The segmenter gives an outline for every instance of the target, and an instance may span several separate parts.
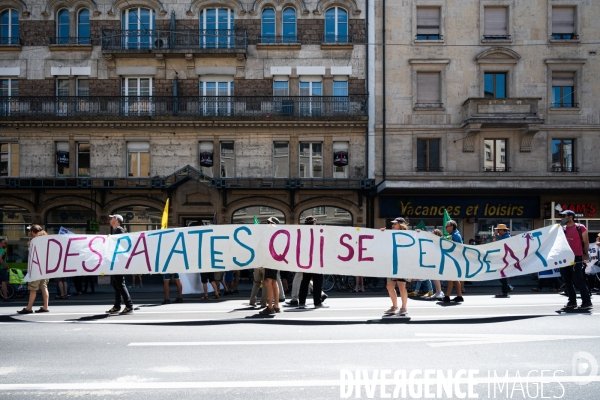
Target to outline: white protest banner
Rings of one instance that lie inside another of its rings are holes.
[[[572,264],[574,257],[562,230],[557,224],[500,241],[480,246],[470,246],[451,242],[427,232],[380,230],[344,227],[316,226],[221,225],[160,230],[108,236],[96,235],[58,235],[37,237],[31,242],[27,279],[33,280],[82,275],[214,272],[219,271],[264,267],[287,271],[381,277],[392,277],[416,279],[468,280],[474,281],[495,279],[537,272]]]
[[[588,259],[587,265],[585,270],[586,274],[596,274],[600,273],[600,266],[596,265],[598,261],[598,248],[597,243],[593,242],[589,244]]]

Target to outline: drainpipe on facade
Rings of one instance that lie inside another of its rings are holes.
[[[375,42],[375,0],[367,1],[366,11],[367,25],[367,84],[368,104],[368,128],[366,148],[367,158],[367,175],[368,179],[375,179],[375,124],[376,120],[375,109]]]
[[[386,178],[386,0],[383,0],[382,11],[382,98],[382,141],[383,139],[382,148],[382,182],[385,182]]]

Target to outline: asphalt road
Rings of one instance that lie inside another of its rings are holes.
[[[598,362],[600,358],[600,313],[557,313],[567,300],[556,294],[524,294],[498,300],[490,295],[465,295],[465,303],[446,306],[427,300],[409,300],[409,317],[385,317],[381,314],[391,303],[385,296],[333,298],[326,300],[331,308],[299,310],[287,307],[280,315],[262,317],[243,298],[187,302],[161,306],[155,301],[138,300],[134,315],[108,316],[103,312],[111,306],[108,300],[52,302],[50,314],[13,315],[23,304],[3,303],[0,309],[0,326],[2,349],[0,353],[0,398],[17,399],[46,398],[107,398],[144,399],[151,398],[288,399],[321,399],[360,398],[384,398],[388,395],[403,398],[480,398],[541,398],[596,399],[599,392]],[[367,378],[357,385],[356,377]],[[502,378],[494,383],[494,376]]]

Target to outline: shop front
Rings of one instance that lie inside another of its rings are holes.
[[[560,212],[567,210],[571,210],[575,212],[577,221],[587,227],[589,235],[590,242],[595,242],[596,238],[600,232],[600,196],[591,196],[587,195],[573,196],[550,195],[548,196],[543,196],[541,200],[544,213],[544,226],[555,224],[561,222],[561,217]]]
[[[73,205],[67,205],[50,209],[46,215],[46,220],[45,229],[49,235],[58,234],[61,227],[62,227],[76,234],[92,234],[96,232],[89,230],[88,221],[97,221],[96,213],[91,209],[83,206]]]
[[[444,209],[448,212],[449,216],[456,221],[466,244],[473,238],[478,244],[490,242],[493,236],[494,228],[499,224],[506,224],[511,230],[512,235],[535,229],[535,221],[540,219],[540,198],[535,196],[431,196],[415,195],[417,196],[379,196],[379,217],[385,219],[385,226],[391,227],[391,219],[398,217],[403,217],[407,220],[410,229],[421,229],[429,231],[436,229],[443,230],[443,223]]]
[[[32,215],[27,209],[16,206],[4,205],[0,207],[0,238],[7,239],[6,261],[10,263],[27,263],[28,253],[28,248],[27,244],[29,239],[27,228],[32,222]]]

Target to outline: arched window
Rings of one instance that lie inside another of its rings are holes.
[[[90,44],[90,29],[89,10],[83,9],[79,11],[77,18],[77,44]]]
[[[70,29],[69,12],[67,9],[62,9],[58,11],[56,20],[57,26],[56,35],[57,33],[57,44],[69,44],[70,33]]]
[[[58,234],[61,227],[63,227],[72,232],[78,234],[91,234],[92,232],[87,230],[87,220],[96,221],[96,213],[91,209],[87,207],[75,205],[65,205],[49,210],[46,216],[46,230],[49,235]]]
[[[199,43],[201,48],[232,48],[235,44],[234,11],[226,8],[210,8],[203,10],[200,14],[200,38]]]
[[[9,9],[0,13],[0,45],[20,45],[19,36],[19,16],[17,11],[13,9]]]
[[[261,28],[261,32],[262,43],[275,43],[276,32],[275,17],[275,10],[271,8],[265,8],[262,13]]]
[[[303,225],[305,217],[312,216],[317,220],[317,225],[340,226],[353,226],[353,221],[352,214],[347,210],[342,208],[327,206],[321,206],[308,209],[300,213],[299,218],[299,223]]]
[[[267,223],[267,219],[270,217],[275,217],[279,220],[280,224],[286,223],[285,215],[282,210],[266,206],[251,206],[236,210],[232,216],[232,224],[255,224],[257,220],[260,224]]]
[[[296,11],[292,8],[287,8],[283,11],[282,20],[282,25],[283,43],[297,43],[296,32],[297,30],[296,25]]]
[[[153,47],[153,43],[155,24],[155,15],[153,10],[138,7],[128,9],[123,12],[122,26],[124,31],[123,42],[124,40],[124,47],[130,49],[147,49]]]
[[[329,43],[349,43],[348,30],[348,16],[347,11],[339,7],[333,7],[326,11],[325,16],[325,38],[324,42]]]
[[[128,232],[137,232],[151,230],[156,230],[160,229],[162,217],[162,213],[160,210],[153,207],[133,205],[121,208],[113,211],[111,215],[117,214],[122,216],[124,220],[122,224]]]

